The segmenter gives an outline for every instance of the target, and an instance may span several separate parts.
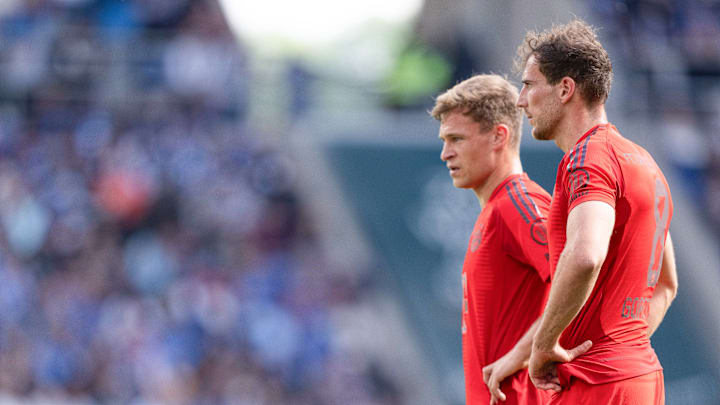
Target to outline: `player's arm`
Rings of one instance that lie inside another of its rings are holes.
[[[483,379],[487,386],[491,394],[491,404],[506,400],[506,396],[500,389],[500,384],[506,378],[512,375],[519,370],[527,367],[531,352],[533,338],[539,325],[540,317],[529,328],[526,332],[510,351],[499,359],[489,365],[483,367]]]
[[[650,337],[658,328],[677,293],[678,285],[674,249],[669,231],[665,243],[661,270],[658,281],[653,295],[650,301],[650,307],[648,319],[648,337]]]
[[[561,334],[578,313],[587,300],[595,284],[601,267],[606,257],[615,221],[615,209],[607,203],[598,201],[587,201],[578,205],[569,213],[566,231],[566,244],[558,262],[548,301],[539,327],[534,339],[529,367],[531,380],[539,388],[560,391],[560,387],[555,366],[557,362],[568,362],[589,349],[591,342],[587,341],[577,347],[570,350],[560,347],[558,342]]]

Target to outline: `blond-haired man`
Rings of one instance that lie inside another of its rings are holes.
[[[458,84],[438,97],[431,115],[440,121],[439,137],[443,144],[441,158],[446,164],[455,187],[473,190],[482,208],[469,240],[462,272],[463,309],[462,318],[463,359],[467,404],[486,404],[501,401],[510,404],[543,404],[548,395],[532,386],[526,369],[534,327],[544,305],[549,289],[549,271],[545,222],[551,196],[524,174],[519,156],[522,112],[515,106],[519,91],[503,77],[495,75],[477,75]]]

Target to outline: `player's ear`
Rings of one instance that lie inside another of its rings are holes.
[[[495,129],[493,135],[492,144],[494,149],[499,149],[503,147],[509,143],[510,139],[510,131],[509,127],[505,124],[500,124],[495,125]]]
[[[558,84],[558,89],[560,101],[563,104],[568,102],[572,97],[576,90],[576,82],[570,76],[566,76],[562,78]]]

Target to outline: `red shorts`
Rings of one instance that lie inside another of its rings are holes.
[[[570,385],[560,392],[553,394],[550,404],[555,405],[598,404],[627,405],[663,405],[665,400],[663,374],[661,370],[652,373],[624,380],[594,385],[578,379],[573,379]]]

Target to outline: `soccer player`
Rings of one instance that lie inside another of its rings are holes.
[[[446,164],[455,187],[473,190],[482,208],[470,238],[462,271],[463,308],[462,317],[463,362],[465,374],[467,403],[475,405],[504,401],[509,404],[538,404],[550,395],[536,389],[529,380],[526,370],[535,323],[540,315],[549,290],[549,270],[545,220],[550,201],[549,195],[523,172],[519,154],[522,113],[515,105],[518,95],[518,89],[502,77],[495,75],[477,75],[458,84],[438,97],[430,115],[440,121],[439,137],[443,143],[441,158]]]
[[[530,378],[538,388],[554,391],[552,404],[664,404],[664,386],[662,368],[648,340],[662,320],[677,291],[677,278],[669,229],[673,206],[667,182],[654,160],[644,149],[625,138],[608,122],[604,106],[611,86],[612,66],[607,53],[597,39],[594,29],[580,19],[539,33],[529,31],[518,51],[515,68],[522,71],[522,88],[517,104],[527,113],[535,139],[554,141],[565,154],[559,165],[548,221],[549,255],[553,277],[550,295],[533,342],[529,368]],[[573,359],[564,348],[588,347],[588,352]]]

